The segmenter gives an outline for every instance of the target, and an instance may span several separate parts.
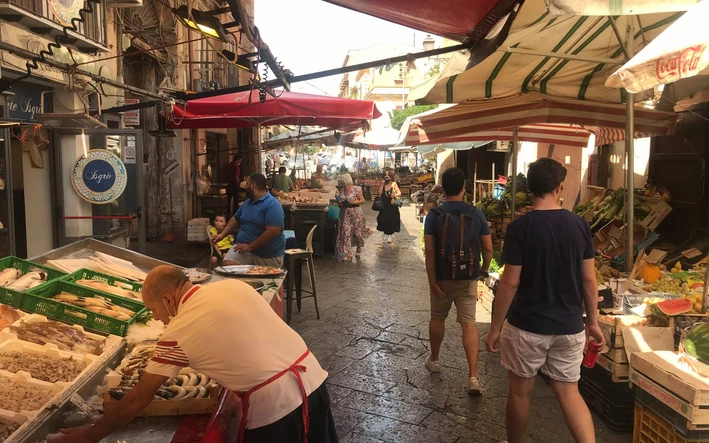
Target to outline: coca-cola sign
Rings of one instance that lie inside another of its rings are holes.
[[[697,73],[699,64],[706,48],[706,44],[695,45],[684,49],[675,55],[670,57],[661,57],[656,63],[656,75],[658,79],[666,81],[672,81]]]

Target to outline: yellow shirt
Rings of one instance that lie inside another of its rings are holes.
[[[217,247],[221,250],[232,249],[234,242],[234,235],[227,235],[224,239],[217,243]],[[209,227],[209,234],[213,237],[219,234],[216,228],[212,226]]]

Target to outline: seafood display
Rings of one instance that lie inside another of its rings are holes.
[[[268,277],[282,275],[284,271],[282,269],[265,266],[249,265],[231,265],[227,266],[220,266],[215,269],[215,271],[222,274],[235,276]]]
[[[0,304],[0,330],[1,330],[9,326],[20,318],[22,314],[17,310],[11,307],[6,305]]]
[[[74,282],[76,284],[115,295],[138,301],[142,301],[142,297],[140,293],[132,290],[132,286],[116,281],[114,285],[111,285],[97,280],[81,279]]]
[[[72,382],[87,367],[86,363],[72,358],[56,358],[34,353],[12,351],[14,352],[0,352],[0,370],[11,372],[25,371],[31,374],[33,378],[51,383],[58,382]]]
[[[105,298],[100,296],[88,297],[84,297],[71,294],[63,290],[61,293],[52,297],[54,300],[83,308],[92,312],[108,316],[124,321],[129,321],[135,313],[129,309],[117,305]]]
[[[218,385],[207,376],[199,373],[181,374],[174,378],[168,379],[158,390],[155,400],[175,400],[195,398],[208,398],[211,389]],[[156,345],[145,345],[136,347],[131,354],[124,359],[117,371],[122,376],[119,386],[110,390],[110,396],[118,401],[137,384],[146,366],[156,350]]]
[[[16,382],[9,378],[0,376],[0,404],[2,408],[13,412],[30,411],[35,411],[39,409],[51,399],[54,395],[51,388],[23,383]]]
[[[21,270],[14,268],[7,268],[0,271],[0,286],[5,287],[12,290],[21,291],[27,290],[35,287],[47,281],[47,273],[42,271],[35,271],[31,270],[28,272],[23,274]]]
[[[20,425],[16,423],[14,423],[0,419],[0,443],[4,442],[4,441],[18,429]]]
[[[18,325],[9,327],[10,331],[18,337],[18,339],[42,345],[49,343],[55,344],[60,350],[71,351],[101,355],[105,341],[102,339],[95,339],[68,325],[58,322],[49,320],[45,322],[31,322],[23,321]]]
[[[201,268],[189,268],[183,270],[188,279],[193,283],[199,283],[203,282],[207,280],[212,276],[211,272],[207,269]]]
[[[264,266],[256,266],[244,272],[247,275],[277,275],[282,274],[283,271],[281,269]]]

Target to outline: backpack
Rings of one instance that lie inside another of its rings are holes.
[[[469,207],[461,211],[457,210],[445,214],[437,207],[430,210],[437,215],[437,253],[436,257],[437,273],[437,278],[441,280],[472,280],[479,270],[480,245],[478,235],[478,229],[474,214],[475,207],[469,204]]]

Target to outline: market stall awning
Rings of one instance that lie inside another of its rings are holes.
[[[411,28],[460,41],[477,31],[484,37],[492,26],[511,11],[518,0],[438,0],[434,2],[428,2],[405,0],[324,0],[330,3],[373,16]]]
[[[614,88],[624,88],[631,92],[639,92],[688,77],[694,76],[709,67],[709,52],[706,48],[709,44],[709,27],[706,22],[709,15],[709,1],[705,0],[692,8],[683,16],[670,26],[660,35],[608,78],[605,85]]]
[[[452,142],[495,140],[512,140],[513,128],[519,127],[519,140],[552,143],[576,146],[587,146],[589,134],[596,134],[596,145],[625,139],[625,106],[612,104],[551,97],[536,92],[506,98],[466,102],[420,116],[412,121],[405,138],[406,145],[415,145]],[[676,114],[635,107],[635,138],[671,134],[675,129]]]
[[[300,130],[292,130],[267,139],[263,143],[263,147],[267,149],[272,149],[285,146],[300,145],[308,145],[331,144],[336,143],[335,131],[329,129],[325,129],[313,128],[313,130],[307,130],[304,127]]]
[[[282,92],[276,99],[269,94],[263,104],[259,100],[259,91],[242,92],[188,101],[185,105],[176,105],[172,116],[168,120],[168,128],[175,129],[225,128],[253,127],[257,125],[287,125],[318,126],[339,129],[350,129],[365,126],[368,120],[377,118],[382,115],[373,102],[368,100],[358,100],[292,92]]]
[[[698,0],[625,0],[621,1],[613,0],[546,0],[550,13],[558,15],[576,15],[599,16],[632,15],[666,12],[686,11],[690,7],[700,1]]]
[[[489,139],[488,141],[464,142],[439,144],[421,145],[416,148],[416,152],[422,155],[426,155],[436,151],[442,152],[444,150],[469,150],[477,148],[492,143]]]
[[[623,49],[613,28],[614,23],[623,41],[626,27],[631,24],[635,25],[634,47],[638,50],[658,36],[664,29],[681,16],[682,12],[619,17],[559,16],[548,13],[544,0],[526,0],[518,12],[507,37],[495,52],[480,63],[464,72],[446,77],[440,77],[435,85],[420,102],[425,103],[459,103],[463,101],[515,96],[521,93],[536,91],[549,95],[615,103],[624,102],[624,96],[620,89],[605,87],[605,79],[626,61]]]
[[[401,133],[398,130],[390,128],[380,128],[358,134],[347,144],[354,145],[367,149],[377,150],[395,146],[399,141]]]

